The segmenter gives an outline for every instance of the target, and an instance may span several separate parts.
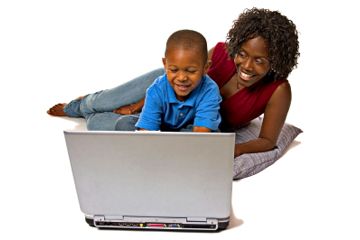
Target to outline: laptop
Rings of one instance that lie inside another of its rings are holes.
[[[231,200],[235,133],[160,132],[148,131],[127,132],[117,131],[64,131],[65,138],[80,208],[84,214],[86,222],[91,226],[99,228],[134,229],[149,230],[216,231],[223,230],[228,226],[231,208]]]

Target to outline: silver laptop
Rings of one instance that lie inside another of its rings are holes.
[[[81,210],[85,215],[85,220],[91,226],[99,228],[177,230],[200,231],[212,231],[223,230],[228,226],[230,214],[233,170],[233,161],[235,133],[152,132],[146,131],[137,132],[103,131],[64,131],[66,143],[71,164],[76,189]]]

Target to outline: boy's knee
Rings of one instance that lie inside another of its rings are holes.
[[[115,130],[115,124],[119,116],[119,115],[114,113],[108,112],[104,112],[106,113],[94,113],[85,115],[87,127],[88,130],[113,131]]]
[[[135,131],[136,129],[135,125],[138,120],[139,117],[135,115],[125,115],[121,117],[116,121],[115,128],[116,131]]]

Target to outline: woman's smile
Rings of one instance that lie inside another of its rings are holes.
[[[257,76],[254,74],[246,73],[241,71],[241,70],[239,71],[238,72],[238,76],[241,80],[246,81],[251,81],[253,77]]]

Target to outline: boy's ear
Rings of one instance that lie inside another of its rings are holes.
[[[210,60],[208,60],[204,67],[204,71],[206,75],[207,73],[207,72],[210,67],[212,63],[212,61]]]
[[[164,58],[166,57],[162,58],[162,61],[165,69],[166,66],[166,58]]]

